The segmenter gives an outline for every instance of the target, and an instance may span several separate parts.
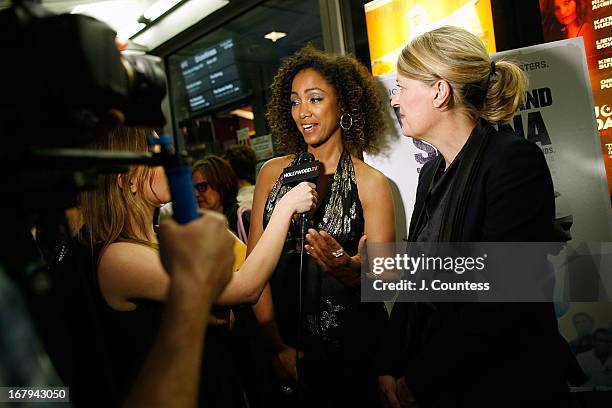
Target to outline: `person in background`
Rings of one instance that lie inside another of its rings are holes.
[[[250,210],[241,209],[238,204],[237,198],[238,186],[238,179],[234,171],[227,161],[218,156],[211,155],[194,163],[192,167],[192,177],[196,195],[197,202],[199,207],[222,213],[227,217],[230,230],[235,234],[244,242],[246,241],[249,228],[250,216]]]
[[[249,146],[240,144],[231,146],[225,153],[225,157],[235,172],[238,178],[238,186],[239,188],[237,197],[238,205],[242,207],[252,208],[253,197],[255,186],[256,156],[254,150]]]
[[[492,61],[482,41],[475,35],[461,28],[445,26],[417,36],[402,50],[397,65],[397,92],[392,99],[392,105],[399,108],[403,134],[432,144],[441,154],[424,165],[420,173],[408,242],[549,242],[552,237],[554,214],[554,193],[552,179],[543,154],[539,147],[507,130],[498,130],[492,125],[510,122],[521,105],[527,88],[527,77],[516,64],[506,61]],[[387,407],[467,407],[568,406],[568,392],[565,354],[562,350],[553,305],[549,303],[450,303],[398,303],[394,305],[380,351],[379,390]],[[538,384],[525,392],[521,392],[525,384]]]
[[[248,244],[249,250],[253,249],[270,226],[270,216],[291,187],[283,182],[282,169],[296,163],[301,153],[310,152],[323,166],[316,183],[321,204],[310,215],[304,255],[302,293],[299,288],[301,239],[297,223],[282,240],[285,245],[278,267],[255,309],[258,320],[266,335],[280,389],[297,391],[298,403],[305,407],[339,407],[352,406],[375,407],[379,405],[371,356],[387,316],[383,303],[362,303],[359,296],[362,247],[367,242],[391,242],[395,239],[393,206],[389,184],[384,175],[360,160],[363,153],[376,151],[377,141],[383,137],[385,128],[384,107],[374,79],[367,69],[350,56],[329,55],[309,46],[284,60],[275,77],[267,113],[267,119],[280,150],[288,154],[271,160],[262,167],[257,180],[253,203],[253,212]],[[279,407],[293,406],[297,401],[277,401]],[[297,300],[303,300],[301,309]],[[300,355],[300,364],[295,363]]]
[[[612,331],[605,328],[599,328],[593,332],[593,349],[579,353],[576,357],[583,371],[590,378],[583,386],[605,386],[612,387]]]
[[[576,338],[570,341],[569,344],[570,348],[574,354],[582,353],[592,349],[594,344],[594,320],[589,314],[582,312],[573,314],[572,320],[576,333]]]
[[[587,0],[540,0],[540,7],[542,15],[542,23],[545,41],[553,41],[570,38],[579,37],[584,37],[588,56],[591,50],[594,46],[594,36],[593,23],[591,15],[591,2]]]

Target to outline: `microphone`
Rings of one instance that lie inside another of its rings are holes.
[[[300,155],[296,164],[291,166],[286,167],[283,171],[283,184],[294,186],[303,181],[312,180],[316,180],[318,177],[321,165],[319,161],[315,160],[314,156],[308,152],[302,152]]]
[[[303,181],[311,181],[316,183],[321,167],[321,163],[313,157],[315,156],[308,152],[302,152],[300,155],[296,164],[291,166],[286,167],[283,171],[283,184],[288,185],[293,187]],[[308,217],[306,213],[301,213],[301,225],[300,231],[303,239],[308,221]]]

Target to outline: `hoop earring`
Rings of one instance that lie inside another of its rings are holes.
[[[352,127],[353,121],[353,119],[350,113],[345,113],[341,115],[340,120],[340,127],[344,130],[348,130]],[[347,115],[349,120],[350,121],[348,125],[345,125],[345,120],[344,120]]]

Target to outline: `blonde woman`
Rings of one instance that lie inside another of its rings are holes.
[[[152,223],[154,209],[171,200],[163,167],[153,168],[134,165],[126,174],[112,174],[104,176],[100,190],[84,193],[80,199],[80,208],[84,222],[80,240],[90,247],[95,268],[94,275],[98,295],[96,307],[101,315],[110,357],[111,372],[121,393],[134,378],[136,368],[140,366],[142,357],[157,328],[161,303],[165,300],[172,277],[167,273],[159,259],[157,242]],[[316,203],[316,192],[313,184],[301,183],[288,193],[275,211],[270,224],[257,245],[216,301],[217,306],[256,302],[276,264],[293,214],[310,210]],[[124,128],[111,134],[109,138],[100,141],[96,147],[102,150],[127,151],[147,151],[146,136],[152,132],[146,129]],[[203,397],[208,406],[239,406],[240,393],[234,393],[232,384],[218,384],[208,383]],[[223,378],[217,371],[225,367],[208,367],[212,372],[205,369],[203,381]]]
[[[397,92],[391,102],[399,110],[403,134],[433,144],[441,154],[422,168],[408,241],[433,242],[491,242],[550,241],[554,216],[554,195],[550,173],[543,154],[537,146],[507,130],[497,130],[493,125],[511,121],[523,100],[527,84],[526,76],[515,64],[505,61],[493,62],[478,37],[458,27],[443,27],[417,36],[403,49],[397,64]],[[396,303],[393,309],[388,332],[384,338],[379,385],[384,403],[389,407],[420,406],[564,406],[567,396],[564,366],[552,304],[510,304],[444,303],[433,305],[422,303]],[[529,393],[520,391],[528,383]]]

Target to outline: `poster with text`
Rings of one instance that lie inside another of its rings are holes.
[[[558,277],[556,289],[561,292],[576,287],[584,287],[594,274],[606,275],[605,258],[597,255],[603,242],[611,240],[612,233],[611,212],[607,183],[598,130],[598,123],[592,113],[594,108],[584,43],[582,38],[572,38],[497,54],[494,58],[507,58],[518,62],[529,78],[529,88],[525,103],[512,123],[515,133],[537,143],[544,153],[553,177],[555,191],[556,219],[573,221],[570,228],[571,240],[562,248],[562,253],[551,261]],[[612,358],[599,364],[596,354],[612,348],[612,304],[593,302],[556,302],[555,307],[561,332],[568,342],[588,380],[585,386],[612,386]],[[595,283],[594,292],[601,290],[601,286]]]
[[[600,136],[602,155],[607,173],[608,193],[612,206],[612,0],[540,0],[540,6],[544,38],[547,42],[570,38],[581,38],[584,42],[591,81],[594,101],[594,110]]]
[[[529,77],[529,86],[525,102],[511,124],[515,133],[536,143],[543,151],[552,174],[556,191],[566,200],[573,214],[572,236],[576,239],[586,241],[610,241],[611,213],[605,173],[596,122],[593,116],[593,102],[582,39],[574,38],[495,54],[494,59],[504,58],[516,62]]]

